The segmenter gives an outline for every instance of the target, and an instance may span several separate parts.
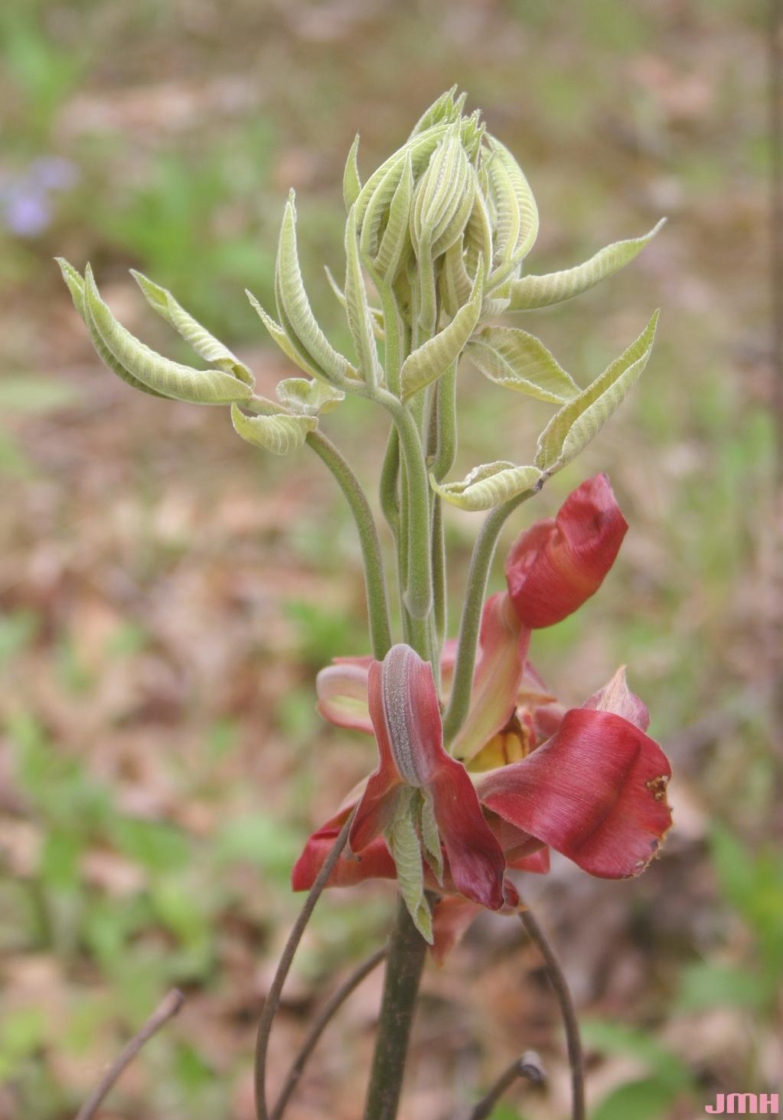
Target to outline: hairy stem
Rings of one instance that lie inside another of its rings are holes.
[[[536,944],[546,963],[548,977],[558,1000],[566,1034],[567,1049],[571,1073],[572,1095],[572,1120],[585,1120],[584,1067],[579,1025],[570,990],[557,954],[537,920],[529,909],[520,911],[519,918],[532,941]]]
[[[456,402],[457,362],[455,361],[444,374],[438,383],[438,414],[437,441],[434,459],[431,468],[431,472],[437,482],[441,482],[452,468],[457,454],[457,423]]]
[[[271,1115],[271,1120],[281,1120],[289,1100],[301,1077],[307,1062],[325,1029],[343,1004],[364,979],[385,959],[388,950],[384,946],[373,954],[351,973],[341,986],[336,990],[312,1023],[310,1029],[288,1074]]]
[[[404,530],[406,538],[402,546],[407,548],[407,577],[404,595],[405,607],[412,619],[425,621],[432,609],[433,596],[429,549],[430,535],[430,491],[421,439],[415,417],[409,409],[389,393],[381,390],[374,394],[374,398],[388,411],[397,429],[407,483],[407,514]]]
[[[359,536],[363,560],[370,632],[373,655],[380,661],[392,646],[384,565],[376,526],[369,504],[362,488],[351,468],[336,447],[320,432],[314,431],[307,435],[307,442],[332,473],[346,498],[353,514]]]
[[[381,282],[376,285],[380,294],[384,325],[385,346],[384,363],[387,384],[390,390],[396,397],[400,394],[400,371],[403,360],[409,350],[410,340],[408,330],[399,311],[397,301],[391,286]]]
[[[533,496],[535,491],[528,490],[497,507],[488,514],[473,550],[467,584],[467,590],[462,613],[452,689],[448,707],[444,717],[444,736],[447,742],[453,740],[463,724],[468,713],[483,606],[489,574],[500,532],[511,513],[526,500]]]
[[[395,1120],[399,1103],[412,1023],[420,980],[424,964],[427,944],[414,925],[404,901],[399,898],[396,923],[389,940],[385,983],[377,1036],[363,1120]]]
[[[399,492],[400,454],[399,439],[396,428],[392,425],[381,472],[379,494],[382,511],[396,542],[399,538],[400,528],[400,497]]]
[[[456,455],[457,439],[456,408],[456,385],[457,363],[455,361],[437,383],[430,420],[430,430],[428,444],[428,460],[431,464],[431,473],[437,482],[441,481],[451,469]],[[448,606],[445,531],[442,500],[433,491],[431,513],[433,591],[434,595],[434,642],[436,650],[440,650],[446,637],[448,624],[447,611]],[[438,681],[438,665],[434,669]]]
[[[318,900],[326,885],[332,871],[346,845],[355,814],[355,808],[345,822],[329,854],[317,876],[288,939],[267,995],[259,1022],[256,1040],[254,1074],[256,1120],[270,1120],[266,1096],[266,1066],[268,1049],[273,1021],[278,1009],[283,986],[304,932]]]
[[[432,517],[432,563],[434,602],[434,635],[435,649],[438,657],[446,636],[448,620],[447,574],[445,537],[442,502],[439,496],[435,495],[433,504]],[[432,668],[438,681],[438,667],[437,664]]]

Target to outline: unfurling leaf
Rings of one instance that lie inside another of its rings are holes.
[[[332,411],[345,397],[344,393],[321,381],[301,378],[289,378],[278,383],[275,391],[280,402],[293,413],[304,416],[315,416]]]
[[[349,151],[344,171],[343,184],[343,193],[346,211],[349,212],[358,197],[361,190],[361,183],[358,166],[358,151],[360,139],[359,134],[357,133]]]
[[[410,155],[414,179],[423,170],[440,141],[447,131],[446,125],[437,125],[411,138],[404,146],[385,161],[369,178],[362,188],[356,201],[357,213],[357,226],[361,232],[361,250],[363,255],[374,257],[377,251],[377,236],[386,211],[398,185],[406,159]],[[369,222],[371,229],[365,233],[365,226]],[[369,221],[370,210],[375,217]]]
[[[536,465],[548,475],[560,469],[577,455],[594,437],[606,421],[619,406],[644,369],[650,356],[659,314],[656,310],[644,331],[626,351],[619,357],[586,389],[557,412],[539,437],[535,461]]]
[[[252,386],[255,382],[251,371],[222,343],[186,312],[168,290],[158,285],[136,270],[131,270],[131,273],[151,307],[174,328],[196,353],[206,361],[232,374],[240,380]]]
[[[410,135],[409,140],[427,130],[441,124],[452,124],[460,119],[467,96],[466,92],[461,94],[455,99],[457,87],[456,83],[451,89],[439,96],[436,100],[425,112],[416,124]]]
[[[475,467],[462,482],[439,484],[431,477],[431,484],[436,493],[449,503],[467,511],[483,511],[491,509],[527,491],[533,491],[542,478],[544,472],[536,466],[518,466],[506,460]]]
[[[489,214],[474,169],[474,201],[472,210],[464,231],[463,238],[452,246],[444,255],[439,282],[439,286],[444,308],[449,315],[454,316],[462,305],[468,302],[473,290],[473,278],[481,261],[486,262],[492,260],[492,232]]]
[[[261,319],[267,331],[283,353],[300,369],[321,381],[323,380],[321,374],[317,372],[313,363],[306,360],[299,349],[294,345],[285,331],[265,310],[254,295],[246,288],[245,293],[252,306]]]
[[[392,204],[399,194],[401,184],[408,176],[412,176],[412,158],[410,153],[404,153],[399,159],[387,161],[386,170],[372,194],[367,199],[363,191],[356,205],[356,222],[360,237],[359,244],[361,256],[368,268],[372,269],[379,253],[382,236],[388,224]],[[406,241],[408,237],[406,225]]]
[[[252,389],[244,382],[223,370],[213,369],[203,371],[177,363],[163,357],[138,340],[117,321],[98,293],[90,267],[86,267],[84,292],[85,304],[94,325],[106,346],[116,359],[134,378],[167,397],[192,403],[211,404],[225,404],[248,399],[252,396]]]
[[[297,416],[280,414],[270,415],[247,416],[237,405],[232,405],[231,416],[234,429],[243,439],[276,455],[284,455],[302,446],[308,434],[317,427],[317,418],[312,416]]]
[[[117,321],[98,293],[91,269],[88,264],[81,289],[72,269],[63,267],[63,273],[75,299],[77,309],[81,311],[99,353],[113,371],[135,387],[140,385],[164,397],[199,404],[226,404],[249,399],[253,395],[250,385],[222,369],[200,370],[174,362],[160,355],[138,340]]]
[[[480,263],[483,259],[486,269],[492,258],[493,244],[492,225],[487,203],[482,196],[481,190],[477,188],[475,193],[474,206],[465,229],[464,240],[465,265],[470,276],[475,276]]]
[[[374,332],[373,318],[368,300],[361,266],[356,225],[356,208],[352,207],[346,224],[345,245],[346,258],[345,307],[347,320],[357,354],[360,376],[370,388],[383,384],[383,370],[379,361]]]
[[[342,308],[346,311],[347,303],[345,294],[336,281],[328,266],[324,266],[325,275],[335,297]],[[370,309],[372,317],[374,335],[379,341],[383,341],[385,337],[384,323],[384,319],[382,310],[371,306]]]
[[[469,342],[466,353],[482,373],[495,383],[541,400],[560,404],[575,397],[580,391],[578,386],[538,338],[524,331],[512,328],[487,327]]]
[[[497,214],[497,239],[499,252],[498,269],[489,276],[489,285],[493,288],[507,279],[530,251],[536,239],[539,225],[538,211],[532,191],[524,174],[509,150],[492,136],[488,141],[491,153],[487,162],[488,172],[493,189]]]
[[[433,799],[429,791],[421,790],[422,799],[420,811],[420,824],[421,840],[427,861],[438,882],[442,884],[444,871],[444,863],[440,835],[435,815]]]
[[[462,143],[459,126],[453,127],[434,152],[429,164],[416,187],[410,225],[413,246],[421,265],[422,258],[433,259],[441,255],[460,238],[473,208],[474,186],[473,172]]]
[[[407,799],[405,811],[398,811],[386,833],[386,840],[396,867],[400,892],[416,928],[430,945],[433,941],[432,922],[430,909],[424,890],[424,880],[421,847],[408,804]]]
[[[416,185],[411,213],[410,234],[416,259],[414,288],[418,322],[427,336],[435,332],[437,324],[437,308],[435,262],[454,244],[460,241],[472,209],[475,190],[475,175],[462,143],[460,125],[454,125],[437,147],[426,170]]]
[[[402,400],[407,399],[442,376],[453,362],[457,361],[478,323],[481,312],[484,276],[484,263],[480,261],[471,298],[457,313],[452,321],[445,328],[408,356],[403,364],[401,372]]]
[[[620,241],[607,246],[581,265],[565,270],[543,275],[529,275],[511,283],[509,310],[516,311],[530,310],[564,302],[587,290],[625,266],[642,250],[666,222],[663,218],[650,232],[639,238]]]
[[[77,311],[85,323],[98,356],[108,368],[133,388],[159,398],[165,399],[163,394],[151,388],[135,378],[114,356],[105,344],[93,323],[85,302],[84,293],[84,278],[63,258],[56,258],[64,279],[68,287]]]
[[[498,267],[508,266],[514,257],[520,239],[522,217],[516,194],[508,170],[503,161],[496,159],[487,159],[484,164],[488,183],[494,203],[495,215],[495,259]]]
[[[304,286],[299,263],[296,238],[296,217],[292,191],[285,208],[281,229],[275,273],[275,286],[278,315],[283,330],[297,355],[297,363],[304,366],[313,374],[334,385],[341,386],[357,375],[346,359],[331,346],[317,322],[311,308]]]
[[[411,253],[411,244],[409,231],[411,207],[413,195],[413,174],[411,157],[407,154],[401,177],[390,203],[387,224],[379,243],[377,255],[372,263],[373,273],[381,283],[392,285],[406,259],[406,252]]]

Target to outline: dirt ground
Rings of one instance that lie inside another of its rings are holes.
[[[780,1084],[783,893],[780,729],[772,703],[780,680],[780,545],[774,517],[775,428],[768,328],[767,38],[763,5],[683,0],[541,4],[520,0],[275,2],[180,0],[164,5],[20,0],[0,16],[4,149],[0,156],[0,676],[0,1119],[66,1120],[170,985],[185,991],[185,1009],[130,1068],[101,1114],[107,1120],[252,1120],[252,1049],[257,1016],[300,901],[288,889],[289,870],[307,834],[375,764],[371,741],[327,727],[314,711],[314,674],[335,655],[367,652],[359,550],[347,509],[314,455],[268,459],[235,437],[226,414],[137,395],[99,365],[51,257],[92,262],[107,301],[129,329],[178,357],[177,345],[148,312],[126,272],[135,266],[171,289],[254,369],[262,394],[292,372],[243,301],[246,285],[270,305],[277,228],[288,187],[296,187],[308,290],[335,339],[344,331],[320,266],[341,267],[343,161],[357,129],[364,174],[397,146],[436,94],[457,81],[526,170],[543,216],[534,271],[575,264],[609,241],[643,233],[665,214],[669,224],[627,272],[576,302],[526,319],[571,370],[597,372],[662,308],[657,350],[637,392],[586,454],[508,528],[508,541],[533,517],[550,515],[569,490],[593,471],[607,469],[632,530],[603,592],[573,619],[536,637],[534,659],[563,699],[577,705],[625,662],[674,767],[675,827],[659,860],[636,882],[599,882],[558,858],[547,878],[528,876],[520,887],[555,939],[584,1021],[592,1120],[689,1120],[720,1092],[771,1092]],[[538,955],[515,920],[486,915],[441,969],[427,966],[401,1120],[457,1120],[517,1053],[537,1049],[549,1074],[545,1087],[516,1086],[494,1120],[558,1120],[568,1114],[568,1073],[556,1008]],[[384,941],[393,902],[388,884],[324,897],[289,981],[272,1043],[271,1085],[279,1084],[315,1010],[355,964]],[[319,1047],[287,1112],[289,1120],[360,1118],[381,982],[377,971],[359,988]],[[462,389],[459,476],[485,458],[516,458],[533,442],[544,412],[512,403],[470,372]],[[382,421],[353,403],[325,423],[373,489],[386,436]],[[480,517],[453,510],[447,532],[454,563],[452,630]],[[43,186],[41,159],[61,160],[59,187]]]

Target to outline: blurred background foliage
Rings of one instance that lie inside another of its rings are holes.
[[[771,1091],[779,1074],[783,920],[780,734],[771,704],[780,675],[775,589],[774,436],[765,279],[767,150],[764,5],[733,0],[572,0],[222,0],[6,0],[0,8],[0,517],[5,545],[0,562],[0,1119],[64,1120],[170,984],[185,988],[187,1008],[128,1072],[104,1112],[108,1119],[250,1120],[252,1027],[297,902],[288,892],[289,869],[306,834],[374,763],[371,743],[324,727],[313,710],[313,675],[334,654],[366,651],[358,548],[347,513],[314,459],[265,460],[234,438],[225,414],[137,396],[99,367],[51,258],[91,261],[111,305],[132,330],[178,357],[178,344],[147,312],[126,271],[135,266],[168,288],[255,369],[263,392],[289,371],[244,298],[245,286],[270,306],[277,229],[288,187],[297,188],[302,255],[312,301],[336,343],[348,344],[321,265],[341,274],[342,164],[357,129],[364,175],[401,142],[425,106],[456,81],[527,171],[543,220],[530,268],[540,272],[578,262],[609,241],[645,232],[665,213],[670,223],[627,272],[572,304],[526,318],[576,377],[598,371],[636,335],[655,305],[663,312],[654,358],[637,392],[586,455],[518,515],[508,534],[552,510],[583,476],[607,469],[632,527],[618,564],[596,601],[534,642],[536,664],[565,700],[577,704],[624,662],[675,765],[675,828],[663,856],[638,884],[597,883],[559,861],[547,879],[522,884],[556,937],[585,1017],[593,1120],[685,1120],[721,1091]],[[442,970],[427,973],[404,1120],[453,1117],[523,1047],[539,1048],[552,1074],[546,1093],[520,1089],[494,1111],[495,1120],[559,1120],[568,1110],[558,1024],[536,957],[512,922],[486,919]],[[323,990],[384,936],[390,893],[381,886],[323,900],[289,986],[272,1056],[278,1078]],[[289,1117],[358,1116],[379,981],[369,981],[317,1055]],[[496,457],[523,461],[546,412],[491,389],[465,370],[459,470]],[[368,481],[376,476],[383,424],[354,401],[327,421]],[[478,518],[454,511],[449,520],[455,618]]]

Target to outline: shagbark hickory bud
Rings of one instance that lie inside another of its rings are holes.
[[[462,234],[472,209],[474,185],[470,164],[457,129],[452,131],[438,146],[424,174],[417,183],[411,220],[411,233],[414,250],[418,259],[427,255],[434,259],[443,254]]]
[[[374,173],[363,187],[359,187],[355,145],[346,168],[346,202],[353,206],[362,262],[378,285],[393,293],[398,312],[421,341],[442,330],[441,312],[452,319],[473,295],[479,265],[483,263],[482,296],[484,318],[503,311],[508,302],[509,283],[519,277],[523,257],[531,247],[537,226],[537,211],[526,179],[506,148],[486,133],[478,113],[463,115],[464,96],[456,97],[454,89],[443,95],[422,117],[405,144]]]

